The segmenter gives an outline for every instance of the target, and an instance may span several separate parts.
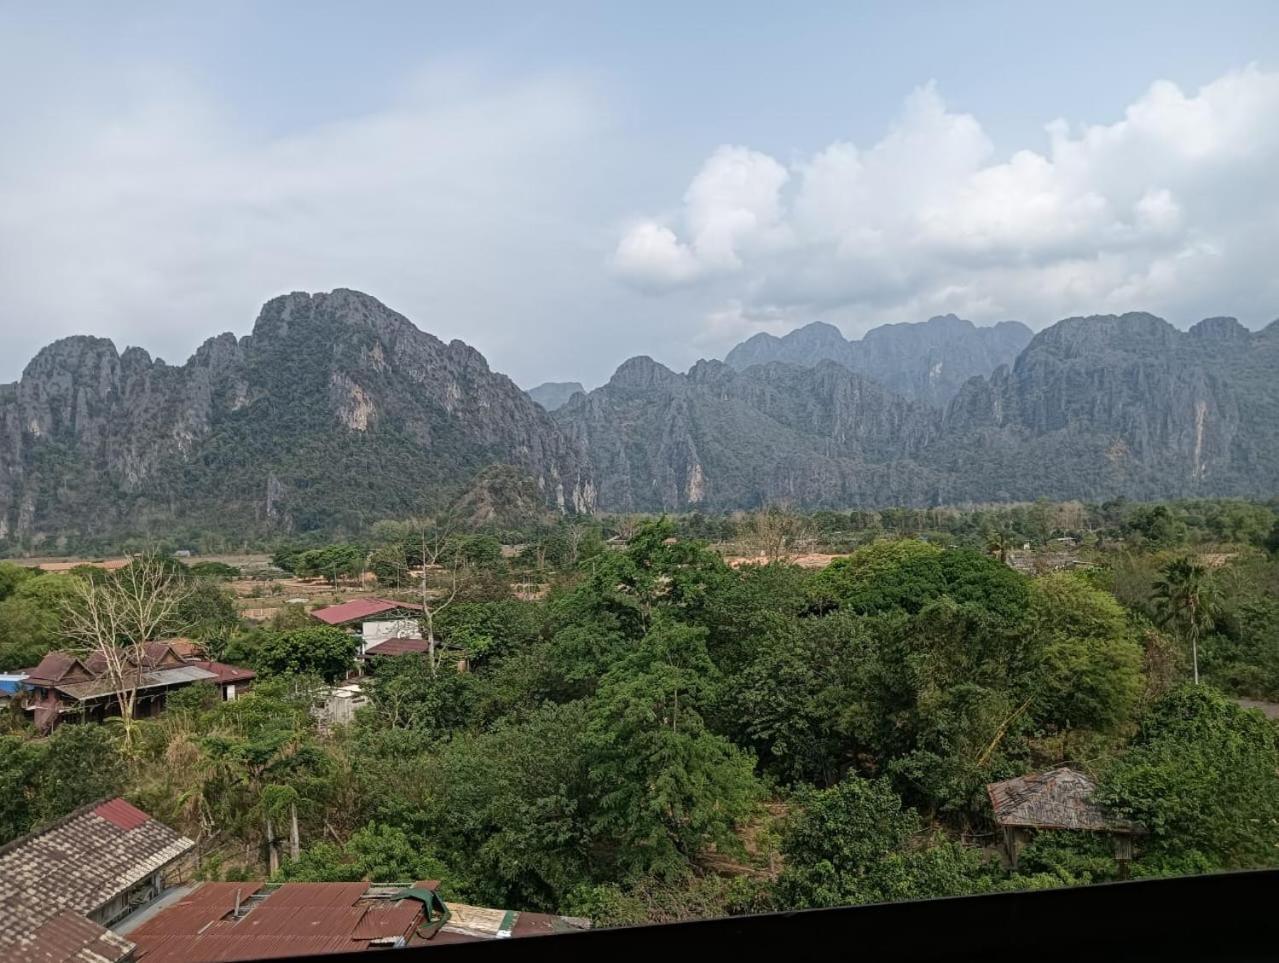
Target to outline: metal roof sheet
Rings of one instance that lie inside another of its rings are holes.
[[[417,604],[377,598],[362,598],[315,610],[310,615],[329,625],[340,625],[369,618],[373,616],[401,609],[413,611],[421,611],[421,606]]]

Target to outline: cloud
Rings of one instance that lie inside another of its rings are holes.
[[[820,312],[851,323],[919,318],[950,309],[982,321],[1017,316],[1039,326],[1070,314],[1150,308],[1183,322],[1211,313],[1235,313],[1256,323],[1279,315],[1279,276],[1263,262],[1279,245],[1279,74],[1250,67],[1229,73],[1191,94],[1165,81],[1156,82],[1113,123],[1075,128],[1060,119],[1047,125],[1045,150],[1022,149],[1001,160],[977,119],[949,108],[931,83],[914,91],[886,135],[867,149],[842,141],[788,165],[746,147],[721,147],[706,160],[674,213],[636,222],[621,236],[613,262],[618,275],[650,293],[694,286],[722,304],[708,313],[707,330],[740,330],[750,317],[772,327],[781,313],[800,321]]]
[[[586,84],[568,74],[499,79],[455,63],[414,74],[366,111],[340,119],[291,123],[282,129],[260,129],[181,70],[139,67],[128,76],[109,74],[115,97],[51,91],[36,111],[0,101],[0,121],[10,120],[0,161],[0,321],[5,347],[0,382],[15,376],[35,349],[59,336],[90,332],[145,346],[180,364],[200,341],[223,330],[246,333],[261,302],[281,292],[350,286],[365,289],[435,333],[479,343],[499,361],[518,357],[534,367],[541,345],[528,345],[527,326],[551,322],[571,298],[612,288],[602,271],[595,284],[576,267],[607,257],[608,241],[597,234],[579,159],[602,137],[603,112]]]

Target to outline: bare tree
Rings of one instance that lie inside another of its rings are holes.
[[[459,592],[461,558],[458,552],[447,554],[458,526],[455,516],[450,513],[440,518],[418,517],[411,520],[420,546],[422,569],[420,585],[420,602],[423,612],[423,621],[427,637],[429,666],[433,675],[437,668],[435,626],[435,618],[451,605]],[[434,596],[429,587],[429,573],[433,570],[445,570],[447,579],[442,595]],[[447,566],[439,564],[445,558]]]
[[[183,628],[178,610],[192,589],[176,569],[159,556],[147,555],[135,559],[101,581],[78,581],[66,606],[67,632],[88,655],[101,661],[118,705],[124,729],[126,746],[131,745],[138,690],[147,667],[146,644]]]
[[[769,561],[788,559],[795,553],[798,547],[811,537],[811,527],[808,520],[781,505],[771,505],[750,515],[745,532],[747,541],[757,552]]]

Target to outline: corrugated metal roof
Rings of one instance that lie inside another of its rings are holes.
[[[415,932],[424,920],[423,904],[414,899],[394,900],[395,888],[371,888],[365,883],[288,883],[250,905],[240,920],[227,919],[234,886],[246,884],[206,884],[132,932],[139,963],[194,963],[198,961],[239,961],[379,949],[372,941],[403,939],[408,946],[439,945],[495,938],[501,933],[519,937],[589,928],[589,921],[450,904],[451,921],[427,942]],[[202,892],[210,886],[222,887],[214,895]]]
[[[367,648],[363,654],[365,658],[375,656],[396,656],[406,654],[419,654],[428,652],[430,647],[426,640],[418,638],[392,638],[375,644]]]
[[[161,669],[142,673],[137,687],[138,691],[215,679],[215,674],[197,666],[185,664],[179,667]],[[110,678],[103,677],[90,681],[60,685],[56,689],[77,700],[82,701],[100,696],[113,694],[116,690],[115,683]]]
[[[316,610],[311,613],[317,619],[330,625],[340,625],[369,618],[373,616],[400,609],[415,611],[421,611],[421,606],[412,603],[376,598],[362,598]]]
[[[256,677],[256,672],[246,668],[213,661],[201,660],[192,660],[190,664],[212,673],[219,684],[226,684],[250,681]]]
[[[95,814],[108,821],[122,830],[127,831],[140,827],[150,819],[149,815],[136,808],[120,797],[101,803],[92,810]]]
[[[95,963],[116,963],[127,958],[134,948],[134,944],[79,914],[64,910],[52,917],[34,931],[31,943],[4,957],[7,963],[69,963],[73,961],[91,961]]]
[[[226,918],[262,889],[263,884],[259,882],[211,882],[202,884],[164,910],[133,929],[130,935],[135,937],[139,934],[162,936],[197,935],[213,923]]]

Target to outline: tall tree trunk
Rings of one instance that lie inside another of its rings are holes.
[[[269,875],[273,876],[279,870],[279,861],[275,843],[273,824],[270,816],[268,815],[265,820],[265,825],[267,841],[268,857],[268,865]]]
[[[300,856],[300,843],[296,803],[290,803],[290,856],[293,861],[297,861]]]

